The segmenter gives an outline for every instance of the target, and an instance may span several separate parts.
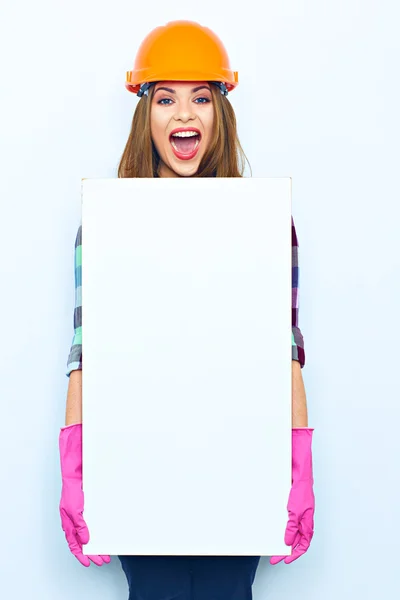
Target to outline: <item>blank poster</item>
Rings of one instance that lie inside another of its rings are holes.
[[[290,554],[292,549],[283,543],[288,516],[286,507],[291,486],[291,178],[131,178],[82,180],[83,473],[84,513],[91,538],[83,550],[85,554],[198,555],[257,555]]]

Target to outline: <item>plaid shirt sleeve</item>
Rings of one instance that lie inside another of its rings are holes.
[[[71,371],[80,369],[82,369],[82,223],[80,223],[77,233],[75,243],[74,264],[75,272],[75,297],[74,320],[74,334],[67,362],[67,369],[66,374],[69,378]]]
[[[298,325],[299,301],[299,273],[298,250],[298,243],[296,231],[292,215],[292,360],[296,360],[300,362],[300,367],[303,368],[305,363],[305,356],[303,335]]]

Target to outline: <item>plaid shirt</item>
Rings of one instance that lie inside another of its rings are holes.
[[[74,334],[67,362],[67,370],[66,374],[68,378],[72,370],[82,369],[82,253],[82,224],[80,224],[77,233],[75,243],[75,298],[74,321]],[[298,360],[302,369],[305,362],[304,342],[302,334],[298,324],[299,300],[298,302],[299,280],[298,247],[298,242],[294,222],[292,216],[292,360]]]

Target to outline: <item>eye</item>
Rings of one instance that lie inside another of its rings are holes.
[[[168,98],[163,98],[156,103],[159,104],[166,105],[166,106],[170,105],[169,102],[172,102],[172,99]],[[200,98],[196,98],[195,102],[197,103],[197,100],[203,100],[206,102],[200,102],[200,104],[203,104],[211,102],[211,101],[209,98],[205,97],[198,97]],[[164,104],[164,101],[168,102],[168,104]]]

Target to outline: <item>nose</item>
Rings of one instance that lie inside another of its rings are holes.
[[[191,120],[195,118],[195,116],[192,103],[189,98],[188,100],[182,100],[176,103],[176,109],[174,119],[185,122]]]

